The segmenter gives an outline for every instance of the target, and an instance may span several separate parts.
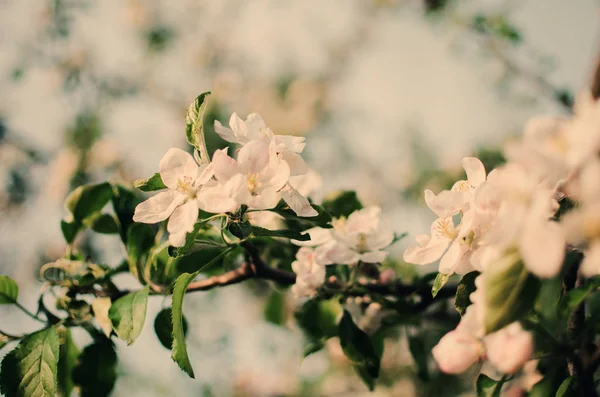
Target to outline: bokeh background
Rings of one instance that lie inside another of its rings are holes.
[[[209,149],[220,145],[210,126],[215,118],[226,123],[232,110],[243,116],[258,111],[276,133],[307,136],[306,160],[324,177],[323,194],[339,189],[355,189],[364,203],[380,205],[397,232],[426,232],[432,217],[419,198],[425,186],[438,190],[460,175],[460,158],[477,152],[487,164],[497,163],[502,142],[520,133],[526,120],[536,114],[569,112],[577,92],[588,87],[598,56],[599,3],[595,0],[325,0],[284,1],[280,0],[0,0],[0,273],[12,275],[22,287],[22,302],[33,309],[41,283],[37,281],[40,265],[62,255],[64,249],[59,222],[66,213],[61,201],[77,185],[106,179],[126,183],[153,174],[168,147],[185,147],[183,116],[189,102],[203,91],[213,91],[207,123]],[[260,290],[255,286],[241,285],[188,297],[185,308],[190,325],[189,343],[197,380],[189,379],[175,366],[152,332],[153,315],[165,302],[152,300],[146,326],[139,340],[131,348],[119,343],[120,375],[113,396],[359,396],[368,394],[335,347],[301,360],[301,334],[287,318],[277,325],[265,320],[263,304],[276,294],[288,309],[293,304],[280,291]],[[403,339],[386,350],[384,383],[371,396],[469,395],[469,385],[452,380],[439,389],[420,378]],[[85,250],[97,261],[115,266],[122,254],[115,237],[92,237],[84,239]],[[0,325],[8,331],[35,329],[21,314],[1,306]],[[393,251],[398,257],[403,246],[402,242]]]

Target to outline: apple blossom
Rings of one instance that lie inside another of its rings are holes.
[[[476,362],[484,355],[484,345],[476,336],[474,332],[475,314],[472,308],[469,307],[461,321],[455,330],[451,331],[441,338],[437,345],[432,349],[432,354],[439,367],[442,372],[450,374],[458,374],[464,372]]]
[[[518,371],[530,359],[533,352],[533,336],[527,331],[523,330],[519,323],[515,322],[497,331],[486,336],[484,340],[488,360],[500,371],[506,374],[512,374]]]
[[[321,286],[325,280],[325,267],[316,261],[316,254],[314,249],[307,247],[301,247],[296,254],[296,259],[292,264],[292,269],[296,275],[296,282],[292,287],[292,293],[297,297],[310,297],[315,295],[317,288]]]
[[[251,113],[244,122],[236,113],[233,113],[229,121],[230,128],[223,127],[219,121],[215,121],[215,131],[226,141],[243,145],[255,140],[266,140],[275,142],[275,149],[280,159],[288,163],[291,176],[301,175],[307,173],[307,167],[303,159],[299,154],[304,150],[305,145],[305,138],[293,136],[276,135],[268,128],[260,115],[256,113]]]
[[[135,210],[133,221],[143,223],[157,223],[170,217],[167,227],[170,243],[174,246],[182,246],[185,242],[186,233],[193,231],[194,225],[198,217],[198,205],[196,198],[202,192],[202,188],[210,182],[214,171],[211,165],[199,166],[190,154],[180,149],[171,148],[160,161],[160,176],[168,190],[161,192],[138,205]]]

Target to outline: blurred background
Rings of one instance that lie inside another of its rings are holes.
[[[59,222],[66,213],[62,203],[69,190],[83,183],[105,180],[126,183],[152,175],[169,146],[186,148],[183,117],[188,104],[202,91],[213,91],[206,125],[210,150],[222,145],[211,128],[215,118],[226,124],[232,111],[244,116],[258,111],[277,134],[306,135],[308,144],[304,157],[323,176],[323,195],[337,189],[355,189],[366,204],[379,204],[397,232],[425,233],[433,217],[421,201],[424,188],[438,191],[461,176],[460,158],[475,153],[490,167],[503,160],[498,150],[506,139],[521,133],[525,120],[536,114],[570,112],[577,92],[588,87],[598,54],[599,1],[523,0],[306,0],[297,2],[278,0],[0,0],[0,273],[13,276],[22,287],[23,304],[35,308],[40,265],[61,256],[65,248]],[[335,345],[302,361],[302,337],[289,318],[293,303],[280,291],[257,291],[256,286],[239,285],[186,298],[186,312],[191,331],[188,338],[197,380],[188,379],[175,365],[152,331],[153,314],[165,304],[157,298],[152,301],[144,332],[134,346],[119,345],[119,378],[112,396],[359,396],[368,394]],[[448,378],[444,383],[426,381],[417,369],[401,337],[384,356],[384,379],[372,396],[400,396],[469,395],[469,384]],[[87,237],[82,243],[93,260],[115,266],[122,254],[116,237]],[[0,324],[8,331],[35,329],[22,315],[2,306]],[[266,308],[275,304],[284,308],[276,322]],[[393,252],[398,257],[404,245],[400,242]]]

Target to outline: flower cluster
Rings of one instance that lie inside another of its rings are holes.
[[[471,296],[472,303],[456,329],[445,336],[434,349],[433,355],[443,371],[451,373],[463,372],[478,360],[485,358],[499,371],[506,374],[515,374],[530,360],[533,349],[531,334],[517,322],[497,321],[493,306],[503,279],[516,274],[516,283],[505,288],[517,291],[530,278],[549,278],[557,276],[562,269],[567,249],[582,251],[585,256],[581,266],[582,275],[590,277],[600,274],[600,132],[600,104],[587,94],[579,97],[574,117],[538,117],[528,123],[522,139],[507,144],[504,151],[507,163],[486,174],[483,164],[476,157],[462,159],[468,180],[457,181],[451,189],[435,194],[429,190],[425,191],[425,202],[438,217],[431,226],[431,235],[418,236],[416,244],[408,247],[404,253],[404,261],[422,265],[439,261],[439,272],[445,275],[481,272],[475,283],[477,290]],[[569,212],[559,211],[559,202],[577,203]]]
[[[183,246],[187,233],[192,232],[197,219],[199,209],[211,213],[235,212],[242,204],[251,209],[264,210],[273,209],[282,198],[298,216],[311,217],[318,215],[316,211],[297,189],[304,189],[309,171],[300,154],[305,146],[304,137],[275,135],[265,124],[260,115],[253,113],[244,121],[234,113],[230,120],[230,128],[223,127],[219,122],[215,122],[215,130],[224,140],[241,145],[236,160],[228,155],[228,149],[217,150],[209,164],[198,164],[190,154],[180,149],[171,148],[160,161],[160,177],[167,189],[142,203],[136,207],[134,221],[144,223],[155,223],[169,219],[167,226],[169,241],[173,246]]]
[[[296,244],[302,246],[292,266],[294,271],[297,275],[297,281],[293,291],[297,296],[311,296],[315,294],[317,288],[324,282],[325,274],[324,265],[338,264],[353,265],[359,262],[370,263],[381,263],[389,253],[382,250],[391,244],[395,237],[394,232],[381,221],[381,208],[374,206],[370,206],[353,212],[346,218],[334,218],[332,222],[333,228],[329,229],[317,227],[306,231],[312,238],[308,241],[292,241]]]

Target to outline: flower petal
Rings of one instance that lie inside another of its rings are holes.
[[[140,223],[156,223],[167,219],[180,204],[185,200],[185,197],[174,190],[167,191],[161,192],[138,205],[135,209],[133,220]]]
[[[227,155],[227,148],[215,151],[212,161],[213,169],[215,176],[219,182],[224,183],[230,179],[238,172],[238,162],[234,159]]]
[[[445,190],[436,195],[431,190],[427,189],[424,193],[424,197],[427,205],[437,216],[441,218],[451,216],[457,214],[466,203],[468,200],[469,195],[462,191],[453,191]]]
[[[310,204],[307,198],[303,196],[295,189],[288,184],[281,192],[282,198],[288,205],[298,216],[303,217],[314,217],[318,215],[318,213]]]
[[[305,246],[310,247],[324,244],[332,240],[331,229],[327,229],[319,227],[315,227],[304,231],[300,234],[310,234],[310,240],[306,241],[290,240],[291,243],[298,246]]]
[[[174,246],[179,247],[185,245],[186,234],[194,230],[194,225],[198,217],[198,206],[195,200],[190,200],[178,207],[171,216],[167,225],[167,230],[169,233],[169,242]]]
[[[237,157],[238,161],[238,165],[241,172],[247,174],[258,174],[266,168],[270,161],[269,144],[268,140],[253,140],[244,145],[240,150]]]
[[[356,263],[360,259],[360,255],[345,246],[341,244],[332,244],[326,255],[327,259],[336,264],[352,264]]]
[[[591,244],[589,248],[586,250],[584,258],[581,265],[581,271],[584,276],[588,277],[592,277],[600,274],[600,242],[596,242]]]
[[[464,255],[468,249],[467,244],[464,244],[458,239],[451,244],[449,249],[442,257],[440,262],[438,272],[445,274],[451,274],[456,272],[462,260]]]
[[[431,263],[437,260],[441,257],[448,247],[450,240],[446,239],[431,239],[426,246],[420,246],[418,245],[410,246],[404,251],[403,258],[405,262],[422,265]]]
[[[215,120],[214,125],[215,132],[223,139],[228,142],[235,143],[239,142],[238,141],[238,140],[234,133],[230,128],[225,127],[224,128],[220,122]]]
[[[284,151],[279,155],[281,160],[286,162],[290,169],[290,176],[294,176],[303,175],[308,172],[308,168],[303,158],[298,154],[291,151]]]
[[[161,160],[159,168],[162,181],[169,189],[176,189],[181,178],[186,177],[190,178],[192,181],[195,180],[198,174],[198,165],[194,159],[189,153],[177,148],[170,148]]]
[[[486,173],[485,168],[482,162],[478,159],[474,157],[466,157],[462,159],[462,165],[466,172],[468,180],[471,186],[476,187],[482,184],[486,179]]]
[[[526,266],[531,272],[539,277],[545,278],[554,277],[560,270],[563,262],[565,249],[565,241],[562,230],[556,222],[550,222],[538,220],[533,220],[525,223],[519,241],[519,246],[521,255]]]

